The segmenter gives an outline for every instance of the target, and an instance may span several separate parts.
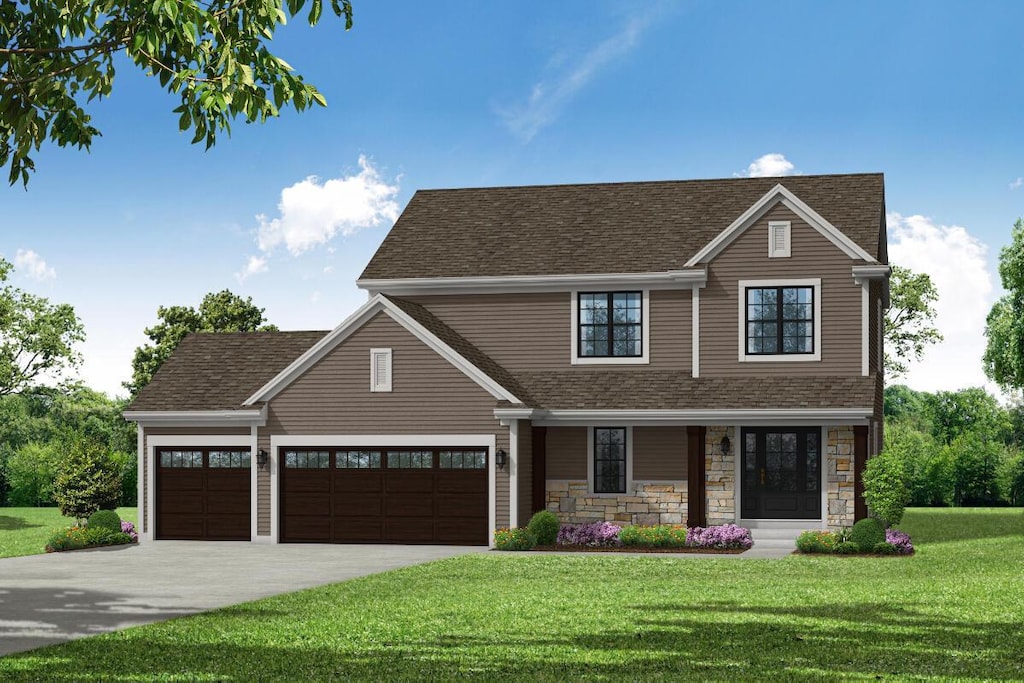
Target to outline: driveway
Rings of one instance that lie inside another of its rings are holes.
[[[235,542],[164,541],[140,545],[0,559],[0,656],[97,634],[178,617],[270,596],[468,553],[486,551],[485,547],[366,545],[315,545],[293,544],[270,545]]]

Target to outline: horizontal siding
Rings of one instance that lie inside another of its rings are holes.
[[[588,475],[588,462],[587,446],[588,442],[587,427],[547,427],[546,454],[546,479],[561,480],[565,479],[578,480],[586,480]]]
[[[683,290],[656,290],[650,292],[650,359],[651,367],[689,371],[691,367],[692,339],[692,293],[690,289]]]
[[[861,367],[861,289],[853,281],[851,268],[855,263],[828,240],[782,205],[778,205],[741,235],[710,263],[708,282],[700,296],[701,374],[705,376],[780,374],[794,375],[859,375]],[[739,363],[738,359],[739,307],[738,280],[788,278],[806,278],[820,277],[822,281],[821,361]],[[791,257],[768,259],[767,254],[767,225],[770,220],[788,220],[792,222]]]
[[[640,481],[670,480],[674,481],[685,480],[687,476],[687,436],[686,427],[638,427],[633,428],[633,479]]]

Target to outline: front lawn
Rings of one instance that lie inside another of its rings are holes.
[[[915,556],[874,558],[796,555],[780,560],[482,554],[442,561],[0,659],[0,677],[28,680],[422,680],[455,678],[732,680],[911,679],[1024,679],[1024,596],[1020,573],[1024,562],[1024,511],[1004,510],[911,510],[902,527],[914,537]]]
[[[11,507],[0,507],[0,558],[12,557],[44,553],[47,540],[53,530],[73,525],[77,520],[62,517],[57,507],[40,508],[30,507],[15,508]],[[117,512],[122,519],[135,522],[137,517],[137,508],[119,508]]]

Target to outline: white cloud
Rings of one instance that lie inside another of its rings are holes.
[[[399,187],[384,182],[367,158],[361,155],[358,162],[361,170],[357,174],[322,181],[313,175],[281,191],[278,217],[270,219],[263,215],[258,216],[257,244],[266,255],[281,245],[293,255],[298,255],[315,247],[326,244],[338,234],[349,235],[359,230],[395,221],[399,213],[399,207],[395,200]]]
[[[768,153],[751,162],[742,176],[755,178],[764,177],[771,177],[791,175],[795,173],[795,166],[782,153]]]
[[[19,249],[14,258],[14,265],[16,270],[22,273],[30,279],[42,282],[44,281],[56,279],[56,274],[55,269],[49,266],[37,253],[32,250]]]
[[[1014,190],[1021,188],[1024,184],[1024,177],[1018,177],[1009,184],[1009,189]]]
[[[642,32],[651,23],[653,12],[642,15],[629,18],[619,32],[605,40],[576,59],[562,65],[562,71],[552,78],[535,83],[529,96],[524,103],[505,108],[496,108],[498,114],[512,134],[528,143],[541,129],[555,121],[566,106],[597,74],[603,67],[627,54],[635,47]]]
[[[268,260],[266,257],[250,256],[247,263],[239,273],[236,273],[236,278],[241,282],[253,275],[268,271]]]
[[[923,361],[909,363],[909,371],[905,377],[888,380],[906,383],[916,389],[929,391],[952,390],[980,385],[999,395],[998,388],[985,377],[982,367],[982,355],[986,346],[985,319],[994,301],[993,277],[986,264],[987,246],[960,226],[936,225],[931,218],[919,215],[905,216],[891,212],[887,217],[889,240],[888,252],[891,263],[929,274],[938,292],[935,323],[945,340],[926,349]]]

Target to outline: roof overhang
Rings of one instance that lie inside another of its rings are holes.
[[[873,281],[880,281],[883,283],[882,292],[883,307],[887,309],[890,304],[890,293],[889,280],[892,270],[891,266],[884,264],[873,264],[871,265],[861,265],[852,267],[852,275],[855,282],[858,286],[863,286]]]
[[[146,426],[264,426],[266,422],[267,410],[266,405],[256,409],[224,410],[168,411],[125,411],[121,414],[125,419]]]
[[[572,409],[534,410],[531,416],[534,426],[585,426],[597,424],[614,424],[618,426],[651,425],[674,426],[704,425],[709,426],[730,426],[740,424],[746,426],[775,426],[864,425],[875,414],[872,407],[861,408],[735,409],[598,410]]]
[[[396,296],[468,293],[509,293],[554,292],[595,287],[610,288],[679,289],[705,286],[708,274],[703,266],[681,270],[654,272],[556,275],[484,276],[424,278],[358,279],[356,285],[372,294],[382,293]]]
[[[780,202],[834,244],[850,258],[862,260],[868,263],[877,263],[877,259],[872,256],[854,242],[839,229],[821,216],[780,183],[770,190],[713,239],[686,263],[685,267],[689,268],[708,263],[749,227],[767,213],[771,208]]]

